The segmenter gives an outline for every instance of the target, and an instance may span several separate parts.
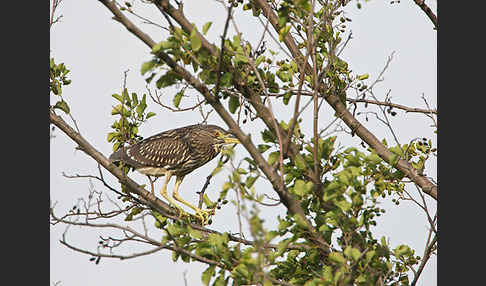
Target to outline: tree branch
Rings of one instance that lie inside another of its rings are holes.
[[[327,255],[329,252],[329,246],[322,236],[315,230],[311,222],[307,219],[299,201],[292,196],[278,174],[272,166],[270,166],[256,147],[249,136],[244,134],[229,112],[225,108],[221,103],[218,98],[211,94],[207,86],[194,77],[185,69],[177,64],[169,55],[162,51],[158,51],[157,56],[167,64],[172,70],[178,74],[189,84],[199,92],[220,116],[223,121],[227,124],[234,135],[238,138],[240,142],[247,150],[268,179],[284,204],[292,215],[299,215],[305,222],[310,235],[309,239],[315,242],[318,247]],[[134,25],[129,19],[125,17],[115,5],[108,5],[106,0],[100,0],[105,5],[130,32],[135,33],[137,37],[146,43],[150,47],[156,44],[148,38],[144,36],[145,34]],[[170,9],[170,4],[168,10],[163,9],[180,24],[179,19],[184,24],[183,29],[189,28],[186,32],[191,32],[194,26],[185,24],[187,20],[179,10]],[[206,47],[213,53],[218,54],[213,45],[209,44],[206,39],[199,34],[202,43],[202,47]],[[165,2],[168,6],[168,1],[159,1],[163,8]],[[295,153],[298,153],[295,147]],[[272,121],[276,120],[273,117]]]
[[[382,106],[387,106],[389,107],[403,110],[408,113],[416,113],[433,114],[437,114],[437,110],[435,109],[427,109],[408,107],[403,105],[397,104],[390,102],[385,102],[373,100],[365,99],[355,99],[347,98],[346,100],[351,103],[365,103]]]
[[[428,244],[424,253],[424,255],[418,269],[415,274],[414,279],[410,285],[413,286],[415,286],[426,264],[432,253],[432,250],[437,242],[437,235],[435,235],[430,244]]]
[[[125,175],[122,170],[113,164],[80,135],[69,126],[65,122],[62,118],[52,112],[49,112],[51,123],[55,125],[80,146],[78,147],[116,177],[118,178],[121,183],[128,187],[129,192],[139,195],[141,202],[152,208],[164,216],[174,220],[178,220],[181,221],[176,212],[171,209],[169,205],[155,197],[152,193],[142,188],[135,182]],[[194,229],[209,233],[222,234],[214,230],[209,229],[197,224],[191,223],[189,225]],[[246,240],[232,235],[229,235],[230,240],[248,245],[254,245],[253,241]],[[295,245],[289,245],[289,248],[294,249],[306,249],[306,246],[297,244]],[[278,245],[272,244],[267,244],[266,247],[277,249]]]
[[[374,149],[381,158],[389,163],[394,156],[392,152],[387,149],[382,143],[349,112],[336,94],[328,93],[327,94],[323,92],[325,99],[328,103],[336,112],[338,117],[365,142],[372,148]],[[432,183],[429,179],[421,175],[406,161],[400,158],[397,163],[393,166],[402,172],[422,189],[426,193],[437,200],[438,187]],[[265,17],[270,20],[270,22],[276,31],[280,30],[277,17],[266,1],[262,0],[255,0],[255,3],[261,8]],[[283,40],[296,60],[300,64],[304,57],[302,55],[291,35],[289,32]],[[308,63],[302,63],[306,65],[305,71],[308,75],[312,75],[312,69]],[[324,91],[327,89],[322,82],[319,89]]]
[[[422,10],[428,17],[432,22],[434,25],[436,31],[438,28],[438,21],[437,17],[430,8],[430,7],[425,4],[425,0],[413,0],[417,6],[419,6]]]

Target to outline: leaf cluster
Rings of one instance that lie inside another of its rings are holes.
[[[107,137],[107,141],[113,144],[113,151],[118,150],[123,144],[127,142],[131,144],[135,143],[141,140],[142,138],[138,133],[139,127],[150,118],[156,115],[154,112],[146,112],[147,105],[145,93],[141,98],[133,91],[130,96],[128,90],[124,87],[122,94],[112,94],[112,98],[116,99],[117,103],[113,108],[111,112],[112,115],[116,115],[120,117],[118,120],[114,121],[111,127],[114,131],[108,133]]]
[[[60,98],[53,107],[53,108],[61,110],[67,114],[71,113],[70,112],[70,107],[64,99],[62,95],[62,87],[70,84],[71,80],[67,77],[70,70],[66,67],[64,63],[56,64],[53,58],[50,58],[49,67],[49,87],[50,93],[52,93]]]

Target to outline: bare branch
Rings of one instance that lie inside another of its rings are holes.
[[[53,24],[54,24],[60,21],[60,20],[63,16],[61,15],[55,18],[54,19],[54,15],[56,11],[56,10],[60,4],[61,4],[63,0],[52,0],[51,11],[49,22],[49,28],[51,28]]]
[[[411,284],[409,285],[414,286],[415,286],[426,264],[433,252],[433,251],[436,247],[437,239],[437,235],[435,235],[431,242],[426,247],[422,260]]]
[[[425,4],[425,0],[413,0],[417,6],[419,6],[422,10],[428,17],[432,22],[434,25],[436,31],[438,28],[438,21],[437,17],[430,8],[430,7]]]
[[[390,102],[386,102],[374,100],[364,99],[355,99],[347,98],[347,101],[351,103],[365,103],[382,106],[386,106],[392,108],[400,109],[405,111],[408,113],[416,113],[433,114],[437,114],[437,110],[435,109],[428,109],[416,108],[408,107],[403,105],[397,104]]]

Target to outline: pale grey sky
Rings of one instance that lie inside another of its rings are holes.
[[[50,49],[57,63],[64,62],[71,71],[72,84],[64,88],[63,93],[79,126],[82,135],[95,147],[107,156],[111,153],[111,146],[105,139],[115,118],[111,115],[111,106],[115,104],[111,94],[120,92],[123,81],[123,72],[128,70],[127,86],[130,92],[146,93],[145,82],[139,71],[141,64],[151,58],[147,47],[111,18],[111,13],[97,1],[80,1],[64,0],[58,11],[64,18],[51,29]],[[390,54],[395,51],[393,60],[384,76],[385,80],[377,85],[373,91],[381,100],[390,88],[393,102],[413,107],[426,108],[421,98],[422,93],[434,109],[437,103],[437,34],[428,18],[412,1],[403,1],[399,4],[389,5],[390,1],[374,1],[364,4],[360,11],[353,2],[346,11],[352,20],[348,25],[354,36],[342,55],[357,74],[370,73],[370,80],[375,80]],[[66,227],[57,225],[51,228],[50,241],[50,282],[60,281],[62,286],[91,285],[184,285],[183,274],[187,270],[188,285],[201,285],[200,275],[205,266],[198,263],[172,262],[170,251],[161,251],[152,255],[128,260],[104,259],[97,265],[90,261],[88,256],[69,250],[58,242]],[[67,179],[61,174],[97,174],[97,163],[75,148],[75,144],[57,129],[50,143],[50,198],[56,204],[56,214],[63,214],[73,206],[80,197],[87,197],[90,181],[83,179]],[[427,224],[424,214],[414,204],[403,202],[398,208],[388,200],[381,205],[388,210],[378,221],[374,237],[388,236],[392,246],[407,244],[416,250],[416,254],[422,256],[427,232]],[[207,36],[218,44],[226,13],[216,1],[186,1],[184,8],[189,19],[199,27],[210,20],[214,22]],[[165,130],[202,121],[199,112],[170,113],[149,102],[149,109],[158,114],[139,130],[144,137]],[[430,121],[423,114],[407,115],[400,111],[398,116],[392,118],[392,123],[402,144],[416,137],[427,137],[437,144]],[[204,179],[215,166],[215,160],[186,177],[181,187],[181,196],[190,201],[197,202],[196,192],[204,183]],[[98,236],[111,234],[104,231],[71,227],[66,240],[75,245],[96,251]],[[249,16],[237,12],[236,23],[246,39],[254,43],[261,37],[262,27]],[[238,231],[234,226],[235,209],[227,206],[215,216],[211,227],[220,231]],[[432,257],[424,271],[419,285],[436,285],[437,257]],[[361,122],[379,137],[392,142],[392,136],[376,119]],[[229,171],[223,171],[214,177],[208,190],[209,196],[216,197]],[[284,214],[284,209],[261,209],[267,226],[273,226],[278,214]],[[139,24],[156,42],[164,39],[167,34],[154,26]],[[274,103],[277,117],[289,121],[293,105],[285,106]],[[156,9],[142,9],[144,15],[160,23],[166,23]],[[343,134],[339,138],[342,145],[359,144],[362,140]],[[322,128],[334,118],[329,108],[321,110]],[[436,160],[432,159],[426,169],[428,175],[436,178]],[[250,133],[262,126],[256,122],[242,126],[244,131]],[[235,148],[237,154],[234,163],[246,156],[242,146]],[[226,127],[214,112],[209,118],[210,122]],[[174,90],[164,90],[166,103],[171,103]],[[112,197],[116,197],[94,181],[94,188]],[[144,176],[133,174],[132,178],[143,184],[147,183]],[[190,106],[194,98],[182,98],[182,106]],[[106,172],[107,180],[116,187],[116,180]],[[135,246],[123,250],[127,254],[138,250]],[[436,207],[435,201],[427,200],[433,212]],[[436,1],[428,1],[432,8],[436,12]],[[252,138],[258,142],[260,136],[255,132]],[[259,191],[269,187],[261,182]],[[269,47],[276,46],[270,41],[266,41]],[[303,128],[313,128],[310,123]],[[134,8],[140,7],[138,0]]]

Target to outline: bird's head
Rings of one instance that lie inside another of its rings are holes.
[[[200,135],[205,137],[204,139],[208,141],[213,145],[217,152],[219,152],[221,147],[232,144],[238,144],[241,142],[236,138],[232,134],[220,127],[215,125],[201,125]]]

